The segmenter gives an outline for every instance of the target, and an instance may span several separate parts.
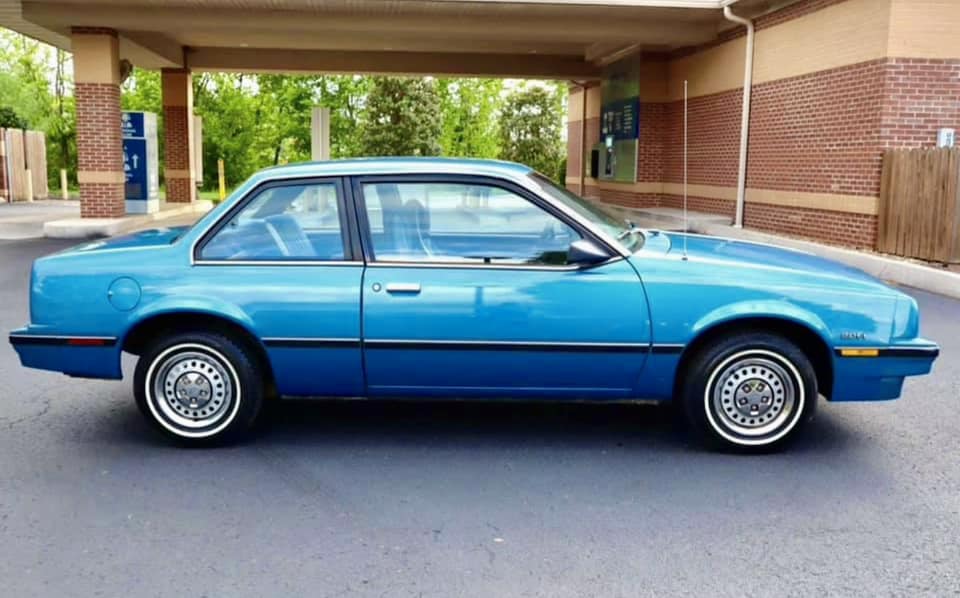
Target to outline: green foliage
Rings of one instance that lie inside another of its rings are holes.
[[[256,80],[248,75],[219,73],[194,76],[194,110],[203,120],[203,187],[217,188],[217,159],[224,159],[226,184],[229,188],[237,185],[257,170],[271,164],[265,157],[257,154],[258,118],[258,101],[254,93]]]
[[[326,76],[318,77],[318,105],[330,108],[330,149],[332,158],[354,157],[362,155],[361,146],[361,129],[359,124],[366,100],[372,86],[373,78],[355,75],[346,76]]]
[[[435,81],[431,79],[392,77],[382,77],[374,79],[361,119],[362,129],[360,147],[362,154],[368,156],[435,156],[441,153],[440,139],[442,132],[442,120],[440,112],[440,99]]]
[[[522,86],[508,94],[505,100],[500,117],[500,130],[501,158],[525,164],[548,176],[555,176],[558,170],[558,165],[565,153],[562,143],[562,112],[564,97],[559,89],[553,89],[540,85]]]
[[[309,160],[311,152],[311,116],[318,77],[271,75],[261,75],[257,77],[258,89],[257,98],[258,154],[266,157],[270,165]]]
[[[0,109],[0,128],[26,129],[29,127],[28,122],[17,113],[13,108],[6,106],[2,106]]]
[[[448,156],[487,158],[496,158],[499,153],[499,143],[497,125],[497,112],[503,87],[503,81],[495,79],[441,79],[436,82],[440,98],[443,130],[440,141],[443,155]]]
[[[44,44],[8,30],[0,29],[0,106],[10,107],[19,118],[12,122],[20,127],[43,131],[47,135],[48,158],[48,178],[53,186],[59,186],[59,168],[67,168],[71,179],[75,180],[76,160],[74,102],[68,91],[71,86],[67,54]]]

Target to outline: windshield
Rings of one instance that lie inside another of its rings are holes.
[[[643,246],[644,240],[644,235],[636,226],[613,208],[583,198],[556,184],[547,177],[538,173],[533,173],[529,176],[543,192],[561,203],[603,230],[631,252],[635,252]]]

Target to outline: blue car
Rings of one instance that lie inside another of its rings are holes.
[[[162,229],[93,242],[37,260],[31,274],[30,325],[9,334],[23,365],[88,378],[121,379],[121,352],[139,356],[133,381],[137,406],[157,429],[184,444],[208,444],[236,440],[252,427],[264,402],[280,397],[329,397],[674,401],[697,436],[715,447],[764,452],[784,445],[812,416],[820,394],[832,402],[897,399],[905,377],[928,373],[940,349],[918,335],[918,307],[912,298],[861,272],[808,254],[754,243],[641,229],[522,165],[492,161],[425,159],[366,159],[284,166],[258,173],[192,227]]]

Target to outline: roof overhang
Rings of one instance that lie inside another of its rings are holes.
[[[536,77],[579,80],[599,77],[605,65],[638,52],[663,51],[710,42],[729,26],[720,9],[736,0],[178,0],[0,0],[0,24],[64,49],[70,49],[71,27],[105,27],[119,31],[121,56],[144,68],[185,67],[200,71],[258,71],[425,74],[479,76]],[[738,13],[757,14],[791,0],[738,0]]]

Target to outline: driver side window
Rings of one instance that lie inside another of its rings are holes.
[[[310,183],[268,187],[260,192],[232,217],[201,249],[200,258],[206,260],[310,260],[327,261],[344,259],[344,247],[339,213],[338,188],[335,183]]]
[[[565,265],[570,244],[581,237],[574,229],[525,198],[503,188],[491,185],[438,182],[424,183],[379,182],[363,184],[363,196],[370,228],[375,259],[381,262],[424,262],[482,264]]]

